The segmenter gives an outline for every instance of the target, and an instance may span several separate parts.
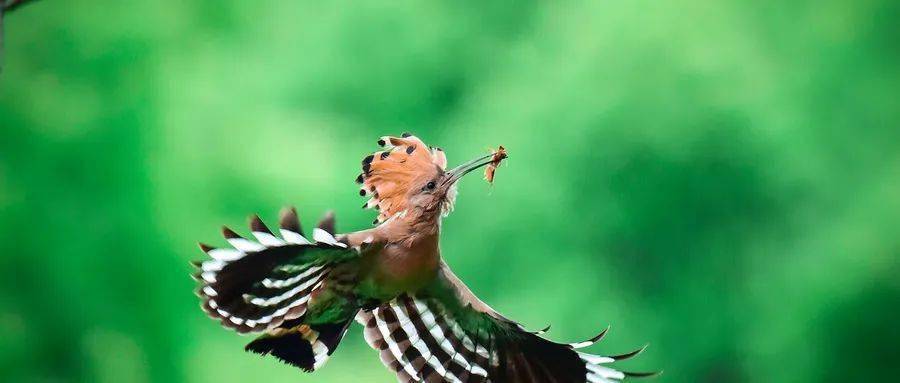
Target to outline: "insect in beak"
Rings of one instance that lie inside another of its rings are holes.
[[[493,171],[500,163],[504,159],[508,157],[505,149],[501,145],[499,149],[490,154],[480,157],[474,159],[458,166],[448,171],[448,176],[444,179],[443,184],[449,186],[457,182],[460,178],[474,170],[475,170],[484,166],[489,166],[488,181],[492,181],[493,177]]]

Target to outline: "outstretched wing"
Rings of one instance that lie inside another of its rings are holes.
[[[202,244],[201,249],[213,258],[196,264],[200,271],[193,276],[201,283],[197,291],[201,299],[201,306],[210,317],[220,320],[223,325],[241,332],[256,332],[274,329],[287,320],[295,319],[304,315],[309,302],[326,280],[335,265],[358,257],[358,250],[351,249],[334,238],[333,216],[327,216],[313,232],[313,241],[304,238],[295,209],[283,209],[280,222],[281,237],[275,236],[256,215],[251,218],[250,229],[257,241],[246,239],[226,227],[222,229],[223,235],[232,248],[215,248]]]
[[[606,331],[587,341],[571,344],[556,343],[543,338],[538,333],[526,331],[518,324],[497,313],[475,297],[471,293],[444,264],[435,286],[415,295],[402,295],[371,310],[359,312],[356,320],[365,326],[365,337],[370,346],[379,351],[383,363],[396,373],[400,382],[557,382],[561,383],[576,382],[608,383],[622,380],[630,376],[649,376],[653,373],[628,373],[606,366],[610,363],[636,356],[642,349],[616,356],[601,356],[577,351],[600,340]]]

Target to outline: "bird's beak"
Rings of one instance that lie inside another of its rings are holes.
[[[475,170],[489,164],[493,161],[494,154],[489,154],[484,156],[476,158],[458,166],[448,171],[447,176],[444,180],[443,185],[449,187],[455,183],[463,176],[474,170]]]

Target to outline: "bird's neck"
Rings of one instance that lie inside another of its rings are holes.
[[[395,221],[396,227],[392,232],[394,238],[392,242],[403,243],[410,247],[416,247],[420,245],[431,243],[436,245],[440,234],[441,215],[433,211],[429,211],[417,208],[412,208]]]
[[[403,219],[405,220],[413,233],[418,233],[424,235],[431,235],[438,236],[440,232],[441,221],[442,217],[439,209],[431,210],[426,210],[418,208],[413,208]]]
[[[440,225],[441,215],[428,211],[414,208],[398,214],[376,228],[376,236],[386,243],[392,243],[408,248],[418,248],[422,246],[431,246],[432,243],[436,248],[440,233]]]
[[[441,214],[425,211],[413,209],[394,217],[374,228],[343,235],[339,237],[351,246],[357,246],[368,241],[373,241],[385,244],[397,244],[407,248],[430,247],[437,247],[440,234]]]

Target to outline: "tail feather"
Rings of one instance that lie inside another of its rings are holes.
[[[302,369],[307,372],[313,372],[315,364],[315,354],[313,350],[312,345],[300,332],[292,332],[277,336],[264,336],[257,339],[248,344],[245,348],[246,351],[253,352],[262,355],[266,355],[270,354],[282,361],[286,363]]]
[[[354,316],[340,323],[318,324],[298,324],[299,320],[285,322],[282,327],[269,334],[261,336],[247,345],[244,350],[262,355],[271,355],[284,362],[297,367],[307,372],[311,372],[320,368],[335,350],[346,333]]]

